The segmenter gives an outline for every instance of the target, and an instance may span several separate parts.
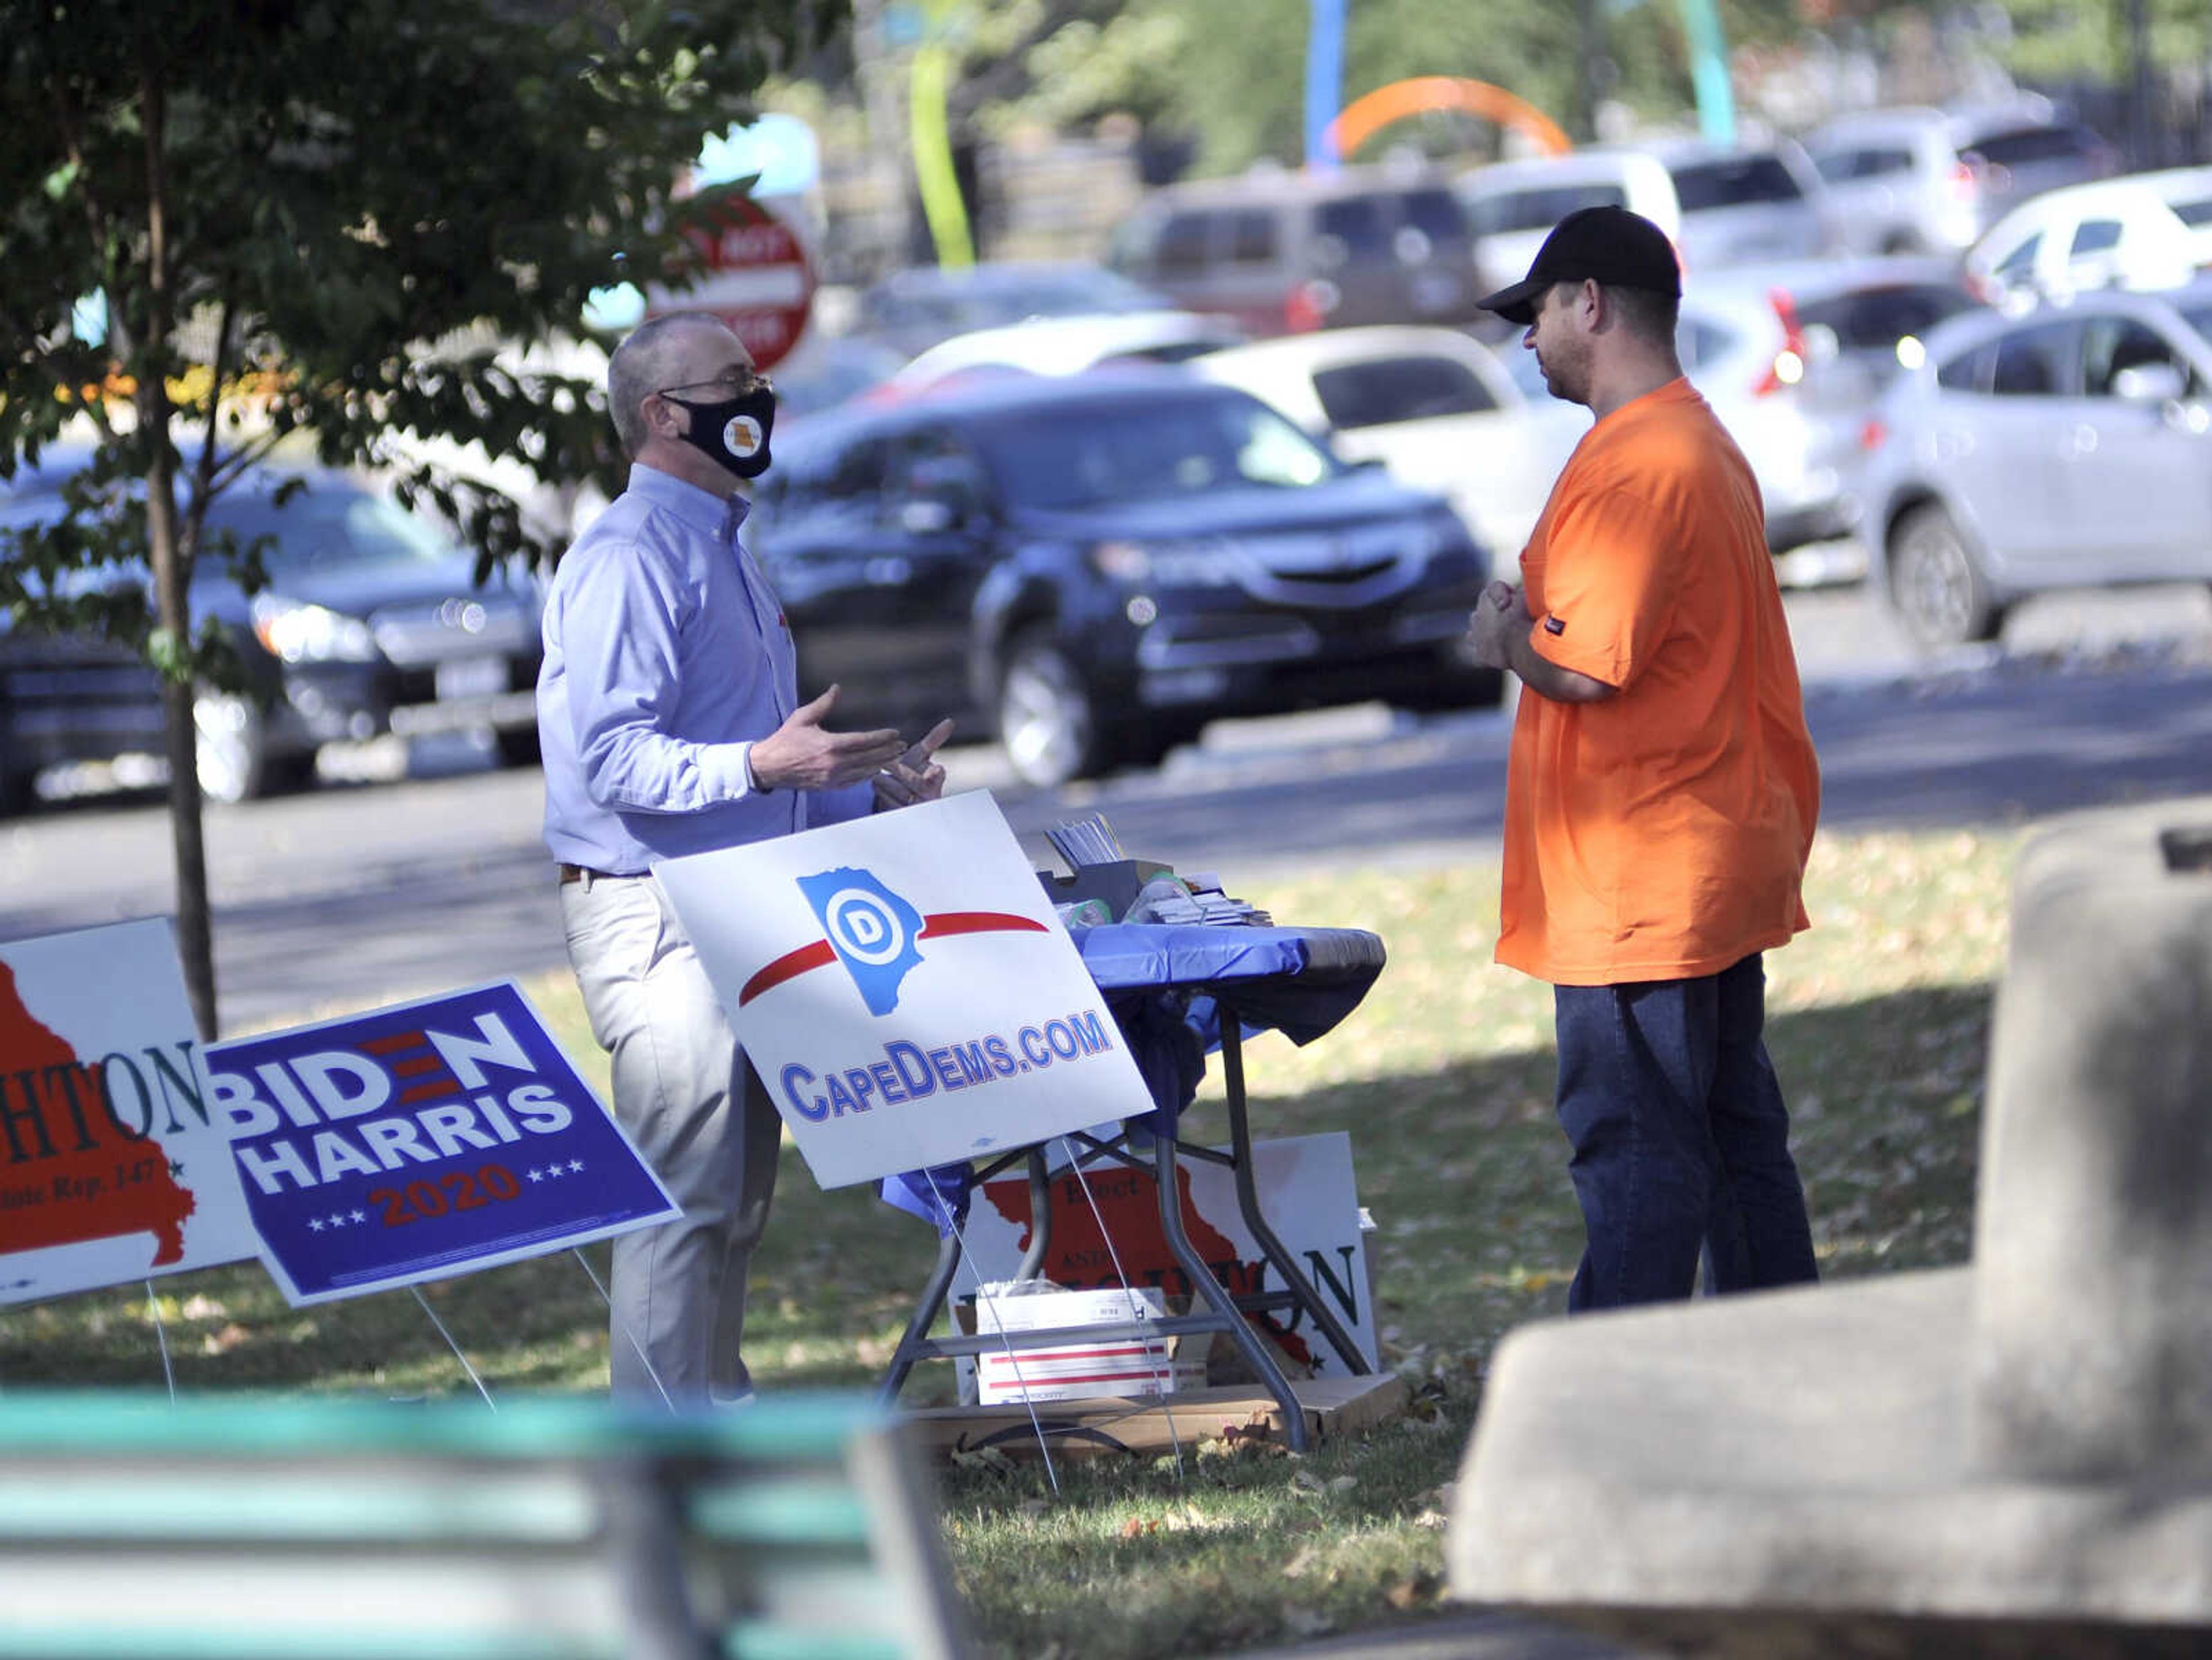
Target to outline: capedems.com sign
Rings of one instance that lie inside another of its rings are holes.
[[[826,1189],[994,1153],[1149,1110],[1153,1104],[1105,1002],[992,798],[979,791],[760,843],[662,861],[655,872],[692,939],[738,1036],[817,1182]]]

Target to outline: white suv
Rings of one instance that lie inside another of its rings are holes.
[[[2181,286],[2212,265],[2212,166],[2119,176],[2049,192],[2016,209],[1994,226],[1966,255],[1965,271],[1979,296],[1992,303],[2014,305],[2105,288],[2159,289]]]
[[[1872,253],[1962,252],[2012,208],[2046,191],[2107,176],[2117,164],[2112,149],[2087,127],[2057,119],[2046,100],[1991,108],[1954,111],[1911,106],[1862,111],[1839,117],[1808,137],[1805,147],[1827,187],[1842,235],[1850,252]]]

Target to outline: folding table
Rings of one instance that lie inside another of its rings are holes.
[[[1164,1237],[1194,1292],[1191,1311],[1159,1319],[945,1337],[930,1337],[964,1254],[961,1228],[973,1189],[1018,1161],[1026,1162],[1031,1201],[1031,1236],[1019,1275],[1034,1278],[1049,1250],[1050,1212],[1046,1142],[1008,1151],[980,1166],[968,1162],[914,1172],[883,1184],[884,1198],[937,1224],[941,1237],[938,1258],[878,1393],[893,1404],[917,1360],[1067,1343],[1138,1341],[1188,1333],[1227,1332],[1257,1377],[1281,1406],[1287,1444],[1303,1450],[1310,1441],[1302,1409],[1275,1356],[1243,1315],[1291,1307],[1304,1311],[1352,1374],[1373,1371],[1342,1323],[1318,1294],[1261,1213],[1254,1177],[1242,1043],[1244,1034],[1278,1029],[1302,1046],[1333,1029],[1359,1004],[1386,961],[1381,939],[1359,929],[1115,922],[1074,931],[1073,935],[1149,1085],[1156,1106],[1110,1134],[1074,1134],[1078,1167],[1106,1160],[1155,1172]],[[1283,1290],[1237,1295],[1220,1285],[1194,1249],[1184,1227],[1176,1171],[1183,1156],[1230,1166],[1243,1222],[1283,1281]],[[1205,1053],[1218,1044],[1231,1141],[1228,1152],[1178,1140],[1177,1121],[1203,1073]]]

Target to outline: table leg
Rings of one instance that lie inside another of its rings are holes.
[[[941,1310],[963,1251],[957,1233],[949,1231],[941,1236],[938,1258],[878,1394],[879,1405],[895,1407],[898,1395],[916,1360],[925,1355],[929,1343],[929,1333]]]
[[[1030,1147],[1026,1155],[1030,1203],[1030,1243],[1017,1270],[1017,1279],[1025,1280],[1038,1277],[1048,1252],[1052,1232],[1052,1214],[1050,1188],[1043,1146]]]
[[[1158,1209],[1166,1243],[1191,1286],[1194,1299],[1201,1298],[1218,1316],[1264,1387],[1276,1398],[1283,1412],[1285,1440],[1291,1450],[1305,1451],[1310,1444],[1303,1409],[1274,1356],[1237,1307],[1231,1292],[1218,1283],[1188,1238],[1181,1216],[1176,1143],[1172,1134],[1163,1134],[1155,1141]]]
[[[1310,1315],[1353,1375],[1367,1375],[1373,1371],[1347,1329],[1321,1298],[1261,1213],[1253,1166],[1253,1152],[1246,1109],[1240,1020],[1226,1002],[1217,1000],[1224,1085],[1231,1124],[1235,1186],[1243,1221],[1300,1307]]]

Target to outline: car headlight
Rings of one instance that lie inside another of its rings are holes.
[[[1222,587],[1233,585],[1238,580],[1235,557],[1227,546],[1218,541],[1188,540],[1148,543],[1114,540],[1093,544],[1089,550],[1091,562],[1101,574],[1116,581],[1171,587]]]
[[[366,623],[316,605],[290,600],[264,593],[255,597],[252,605],[252,627],[258,641],[273,655],[288,663],[307,661],[371,661],[379,654],[373,635]]]

